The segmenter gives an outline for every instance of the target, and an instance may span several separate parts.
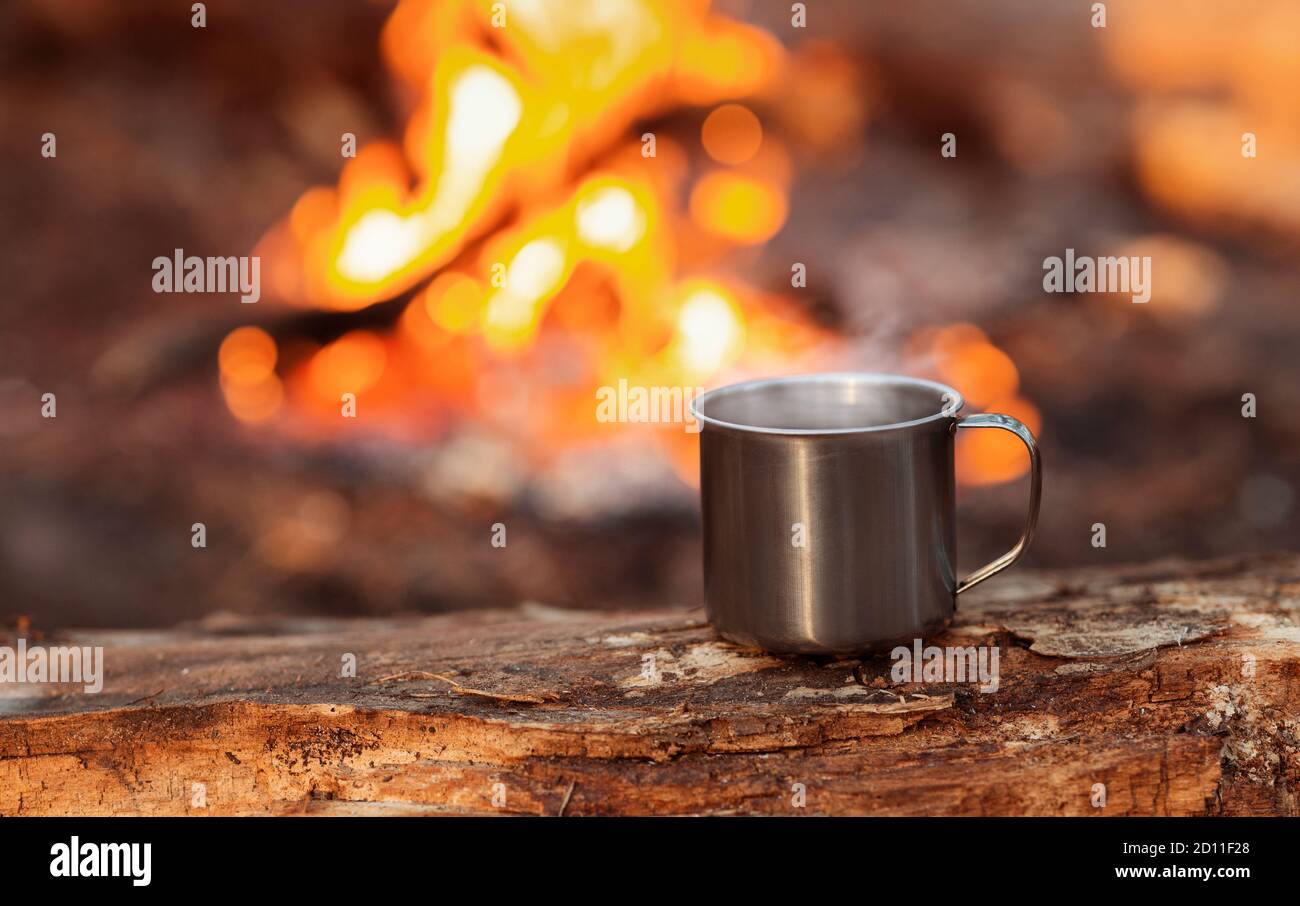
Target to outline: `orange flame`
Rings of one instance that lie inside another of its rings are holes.
[[[768,332],[760,349],[745,328],[750,316],[768,317],[781,306],[740,284],[679,270],[693,219],[713,235],[715,252],[767,239],[784,221],[787,167],[779,143],[765,139],[755,114],[735,103],[723,105],[706,122],[704,143],[724,167],[704,176],[690,192],[692,214],[680,210],[685,155],[667,136],[636,136],[631,125],[663,111],[751,95],[769,85],[784,65],[784,52],[766,33],[712,14],[699,0],[532,0],[503,6],[480,0],[402,0],[383,29],[382,53],[400,82],[416,98],[401,146],[383,140],[368,144],[346,164],[336,187],[310,189],[261,243],[272,295],[292,304],[350,311],[414,291],[394,329],[387,333],[354,332],[288,365],[287,389],[262,362],[256,380],[245,376],[253,334],[231,333],[221,367],[228,405],[241,420],[259,422],[275,413],[286,395],[296,411],[337,423],[340,396],[355,393],[369,412],[410,410],[433,398],[439,412],[470,414],[518,435],[535,454],[562,436],[594,435],[593,388],[623,380],[680,386],[704,383],[749,359],[803,349],[821,339],[810,327]],[[526,386],[531,407],[527,418],[497,417],[509,408],[499,396]]]
[[[787,304],[717,272],[731,252],[769,240],[785,223],[791,172],[789,153],[747,104],[790,75],[784,49],[761,30],[713,14],[702,0],[401,0],[382,30],[383,57],[412,104],[401,142],[373,140],[346,163],[335,187],[311,188],[260,243],[268,301],[347,312],[409,294],[392,329],[353,331],[322,347],[281,348],[256,327],[233,331],[221,348],[221,382],[228,406],[239,420],[258,424],[288,410],[287,430],[346,431],[340,401],[350,393],[369,427],[379,424],[403,436],[426,436],[463,417],[513,440],[528,462],[541,465],[567,447],[623,430],[596,422],[594,390],[619,383],[694,388],[735,376],[796,370],[832,342]],[[986,341],[942,359],[954,382],[992,400],[1016,394],[1016,368]],[[633,126],[685,106],[709,107],[695,150]],[[656,425],[650,435],[683,480],[694,481],[696,439],[679,425]],[[845,63],[822,49],[810,85],[847,77]],[[983,458],[969,481],[995,480],[1009,468]],[[853,106],[823,85],[840,110]],[[829,147],[835,137],[823,135],[810,144]]]
[[[920,331],[910,341],[912,353],[930,364],[935,377],[961,391],[971,410],[1003,413],[1019,419],[1036,435],[1041,429],[1041,417],[1036,407],[1019,394],[1019,372],[1011,358],[991,343],[981,328],[965,323],[957,323],[945,327]],[[1020,476],[1028,470],[1028,458],[1019,439],[1000,431],[960,432],[956,444],[956,476],[963,485],[980,485],[1004,482]]]

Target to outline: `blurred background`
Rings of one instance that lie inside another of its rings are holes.
[[[1288,0],[1109,3],[1103,28],[1091,2],[809,2],[802,22],[789,3],[616,0],[209,2],[201,29],[192,4],[165,0],[12,0],[0,7],[0,269],[0,618],[42,626],[170,624],[216,612],[366,614],[541,602],[578,608],[700,603],[695,436],[679,425],[600,422],[596,390],[612,385],[712,387],[745,377],[833,369],[895,371],[941,379],[965,393],[969,409],[1015,414],[1038,433],[1046,466],[1040,533],[1027,561],[1046,568],[1296,548],[1300,436],[1300,96],[1300,7]],[[1014,437],[969,431],[958,446],[960,571],[989,560],[1013,543],[1024,517],[1026,456]],[[154,293],[152,260],[178,250],[196,256],[261,256],[261,301],[249,306],[230,293]],[[1151,295],[1044,292],[1043,260],[1070,249],[1087,256],[1151,256]],[[57,418],[41,416],[45,393],[56,394]],[[356,418],[342,416],[342,394],[355,394]],[[1243,394],[1254,394],[1257,417],[1243,418]]]

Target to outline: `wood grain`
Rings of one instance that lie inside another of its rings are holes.
[[[536,606],[419,618],[354,621],[218,617],[167,632],[60,633],[39,642],[105,646],[106,681],[99,695],[59,686],[0,686],[0,815],[113,814],[960,814],[1113,815],[1300,814],[1300,555],[1278,555],[1206,562],[1006,575],[964,598],[953,628],[933,645],[998,645],[1001,685],[991,694],[964,683],[896,684],[887,658],[829,661],[778,658],[718,641],[698,611],[599,613]],[[356,655],[356,677],[340,676],[346,653]],[[1105,807],[1093,805],[1095,784],[1105,784]],[[801,783],[806,805],[793,805]]]

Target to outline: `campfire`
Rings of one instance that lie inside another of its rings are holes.
[[[542,602],[570,607],[650,607],[700,601],[697,436],[678,420],[688,394],[750,377],[844,370],[906,373],[959,387],[971,411],[1007,411],[1040,434],[1049,493],[1028,565],[1047,567],[1296,548],[1294,373],[1300,137],[1293,111],[1295,4],[1264,0],[1247,8],[1153,0],[1091,28],[1092,10],[1069,16],[1027,6],[1008,21],[998,4],[809,4],[806,29],[792,22],[790,4],[691,0],[459,0],[315,4],[310,28],[273,3],[208,4],[208,28],[191,28],[162,0],[133,4],[41,0],[2,7],[19,60],[5,84],[15,233],[5,247],[16,303],[0,337],[0,433],[9,464],[0,510],[0,567],[7,595],[34,626],[170,624],[221,610],[353,615]],[[957,432],[959,570],[1001,554],[1023,520],[1025,454],[1010,434]],[[1143,261],[1141,291],[1049,291],[1042,266],[1068,257]],[[181,263],[258,262],[256,292],[184,285]],[[171,292],[150,264],[172,261]],[[492,547],[495,525],[509,526],[509,547]],[[638,410],[638,393],[669,404]],[[1110,547],[1089,534],[1103,523]]]
[[[402,0],[384,27],[380,52],[408,111],[404,134],[366,144],[346,159],[336,186],[309,189],[260,242],[266,304],[338,313],[385,311],[321,342],[244,325],[226,336],[219,355],[222,393],[232,415],[251,426],[311,442],[366,432],[404,443],[437,441],[447,453],[441,480],[462,490],[507,497],[523,479],[549,478],[615,457],[653,460],[684,489],[697,482],[696,438],[679,423],[607,423],[594,416],[601,388],[633,386],[693,389],[749,377],[833,368],[882,369],[859,345],[814,318],[798,261],[777,286],[742,277],[786,219],[798,168],[861,141],[860,130],[837,129],[783,100],[792,79],[837,122],[860,125],[864,115],[848,57],[822,43],[788,50],[769,33],[717,14],[694,0],[511,2]],[[1021,396],[1016,365],[975,326],[954,324],[915,332],[901,361],[905,368],[953,383],[975,407],[1007,412],[1040,430],[1037,410]],[[1014,439],[973,431],[960,439],[958,477],[965,484],[999,483],[1022,474],[1028,464]]]

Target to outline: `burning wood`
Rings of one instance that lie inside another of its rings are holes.
[[[534,3],[511,5],[508,14],[487,2],[404,0],[385,26],[382,43],[386,64],[415,102],[401,146],[381,140],[363,148],[345,167],[337,187],[310,189],[262,242],[269,296],[287,304],[350,312],[409,292],[404,310],[391,330],[358,329],[319,347],[298,340],[285,350],[253,327],[233,331],[222,347],[222,388],[235,417],[314,437],[341,431],[350,405],[400,439],[427,439],[464,424],[505,442],[528,471],[545,468],[574,447],[610,442],[615,432],[649,429],[653,444],[687,484],[695,482],[695,442],[679,430],[612,427],[592,414],[602,391],[617,386],[692,389],[741,377],[830,367],[877,367],[837,355],[838,338],[811,323],[790,298],[757,290],[726,271],[734,252],[766,241],[784,225],[794,164],[779,130],[766,129],[751,107],[793,71],[788,52],[766,33],[711,13],[696,2]],[[814,46],[801,80],[860,125],[852,68],[825,45]],[[1024,471],[1023,457],[999,438],[983,438],[990,451],[962,452],[984,464],[962,469],[963,481],[1005,480]],[[712,106],[698,133],[702,155],[672,135],[632,127],[670,112]],[[804,143],[824,151],[847,137],[821,129]],[[976,354],[1005,359],[985,341]],[[784,110],[797,127],[807,116]]]
[[[262,243],[271,294],[284,303],[351,311],[414,290],[394,330],[356,330],[319,349],[303,347],[286,356],[265,333],[235,330],[223,344],[222,383],[228,406],[241,421],[263,422],[287,408],[308,420],[314,433],[337,424],[341,397],[364,395],[366,409],[403,436],[437,436],[455,418],[466,418],[506,434],[541,461],[552,446],[594,437],[595,392],[621,380],[644,386],[693,387],[727,373],[794,364],[796,355],[828,339],[783,300],[757,291],[711,267],[731,249],[764,240],[783,225],[790,166],[787,153],[746,106],[726,103],[705,122],[705,148],[723,164],[702,175],[690,190],[689,213],[678,202],[689,170],[686,152],[667,135],[632,134],[631,125],[671,110],[759,94],[782,70],[786,53],[762,31],[716,16],[697,2],[544,3],[511,5],[508,19],[483,1],[440,4],[410,0],[399,5],[383,32],[384,57],[405,87],[419,96],[401,149],[382,141],[365,148],[346,166],[336,189],[311,189]]]

